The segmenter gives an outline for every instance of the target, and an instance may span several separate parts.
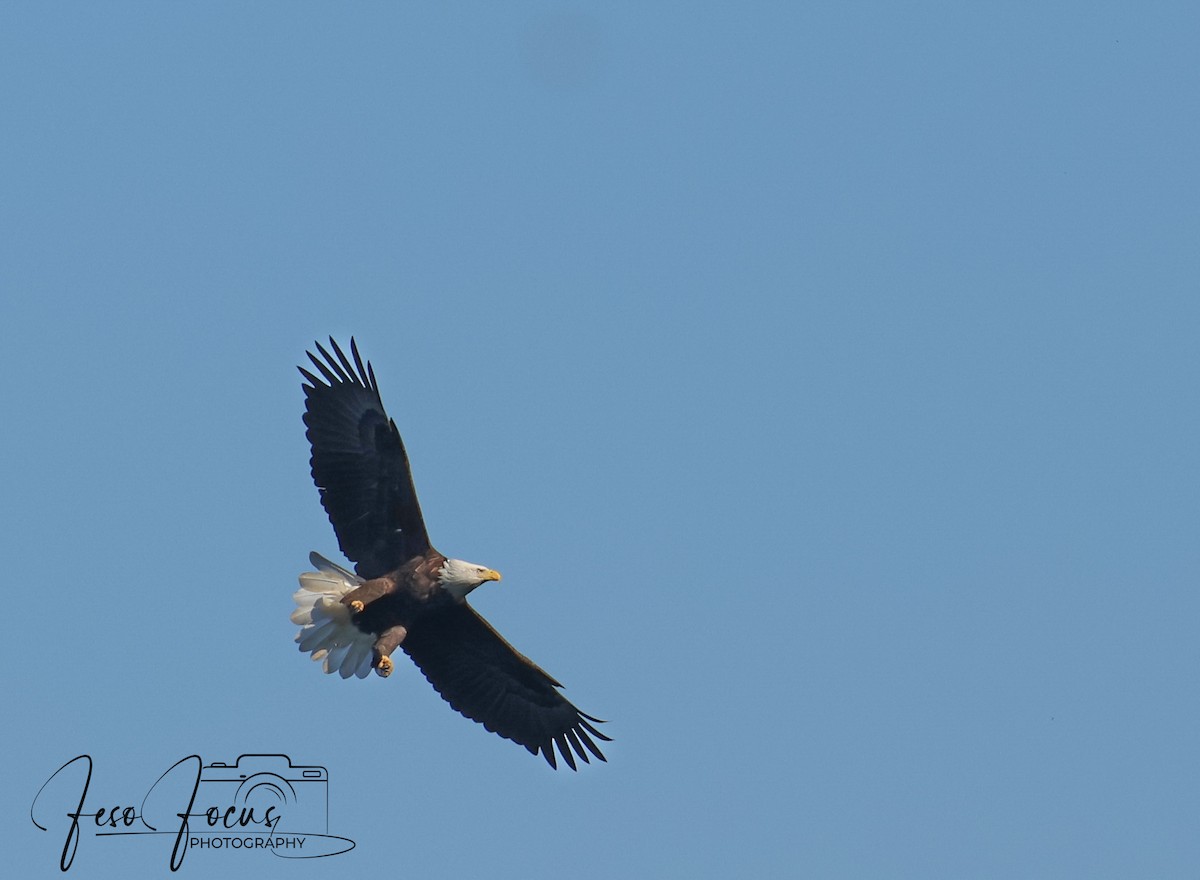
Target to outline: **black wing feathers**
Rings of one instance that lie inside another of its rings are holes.
[[[443,698],[456,710],[491,731],[526,747],[534,755],[540,751],[551,766],[557,768],[555,746],[572,770],[576,768],[575,756],[590,763],[589,754],[602,761],[606,760],[592,738],[610,740],[589,722],[603,723],[580,711],[557,691],[558,682],[510,646],[484,619],[465,603],[428,616],[411,629],[401,646]]]
[[[411,477],[408,459],[398,430],[383,408],[373,370],[360,356],[355,341],[351,339],[352,362],[331,337],[332,354],[317,342],[316,348],[321,357],[307,353],[320,377],[300,367],[305,380],[307,436],[312,446],[311,472],[343,553],[356,564],[356,573],[367,579],[388,573],[431,547]]]

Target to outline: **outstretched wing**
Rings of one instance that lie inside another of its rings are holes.
[[[421,619],[411,628],[401,646],[439,693],[457,711],[503,737],[523,745],[534,755],[540,751],[551,766],[557,768],[554,745],[571,768],[576,769],[575,755],[590,764],[588,752],[602,761],[607,761],[591,737],[610,741],[589,722],[604,723],[578,710],[558,692],[559,683],[509,645],[482,617],[464,603]]]
[[[412,480],[408,458],[399,431],[384,411],[373,369],[361,359],[355,341],[351,340],[352,363],[331,337],[332,355],[317,342],[316,348],[321,357],[307,353],[321,378],[300,367],[305,380],[307,436],[312,448],[311,471],[344,555],[356,563],[355,572],[366,580],[385,574],[431,547]]]

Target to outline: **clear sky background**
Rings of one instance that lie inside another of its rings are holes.
[[[897,877],[930,878],[1194,877],[1200,868],[1199,344],[1200,338],[1200,15],[1193,4],[203,3],[7,4],[0,14],[0,423],[5,581],[2,838],[12,877],[56,876],[60,835],[38,832],[28,818],[35,791],[69,757],[93,755],[92,801],[134,803],[176,759],[276,752],[330,770],[329,831],[355,839],[354,852],[314,862],[192,851],[182,870],[193,877]],[[408,445],[429,529],[438,548],[504,572],[472,600],[503,634],[567,685],[566,696],[610,724],[609,764],[558,772],[449,710],[405,659],[389,681],[329,679],[294,648],[290,598],[310,550],[338,550],[310,479],[298,373],[306,346],[355,334]],[[166,843],[84,836],[71,876],[166,875]]]

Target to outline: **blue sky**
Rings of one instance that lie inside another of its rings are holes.
[[[540,4],[21,4],[0,11],[0,394],[7,581],[4,851],[20,876],[56,876],[61,838],[29,823],[32,796],[61,763],[86,752],[95,762],[89,805],[137,803],[161,772],[188,754],[229,762],[242,753],[279,753],[329,769],[329,830],[358,844],[337,858],[295,863],[259,853],[191,852],[182,870],[192,876],[309,878],[339,872],[441,877],[1184,877],[1200,866],[1200,762],[1197,758],[1200,295],[1200,128],[1196,120],[1200,16],[1187,4]],[[474,605],[588,712],[610,720],[609,764],[561,773],[451,712],[405,660],[390,680],[330,681],[294,649],[290,597],[309,550],[337,551],[309,478],[298,365],[313,338],[356,336],[408,445],[431,537],[442,551],[499,568],[506,580],[473,594]],[[164,843],[83,835],[71,874],[85,878],[167,873]]]

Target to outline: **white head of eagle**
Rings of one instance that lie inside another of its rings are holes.
[[[500,573],[487,567],[457,559],[447,559],[438,575],[438,583],[457,600],[462,601],[468,593],[488,581],[501,581]]]

